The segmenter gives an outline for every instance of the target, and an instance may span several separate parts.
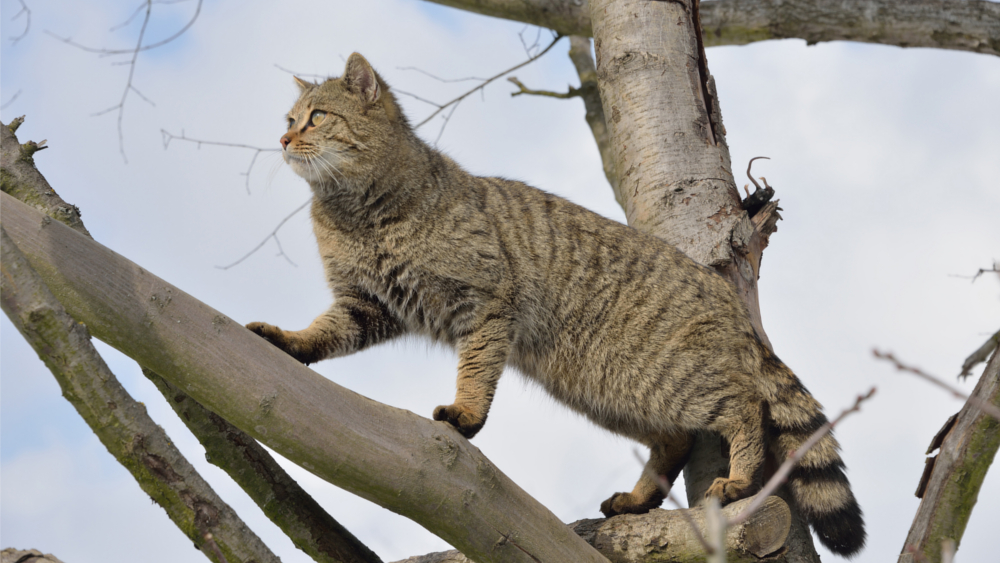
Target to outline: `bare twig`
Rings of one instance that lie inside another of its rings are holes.
[[[859,410],[862,402],[872,397],[877,390],[873,386],[865,395],[858,395],[853,406],[844,410],[839,416],[823,425],[818,429],[798,448],[791,453],[757,495],[752,503],[747,506],[742,512],[728,522],[729,526],[737,525],[743,522],[762,506],[768,497],[772,494],[783,484],[798,461],[827,434],[848,415]]]
[[[966,279],[970,279],[973,283],[978,278],[985,273],[996,273],[1000,274],[1000,262],[996,262],[998,263],[994,263],[993,267],[988,269],[984,268],[980,268],[973,276],[951,275],[948,277],[954,277]]]
[[[284,252],[277,235],[278,230],[289,220],[300,211],[312,202],[312,197],[294,210],[278,223],[278,224],[261,242],[245,255],[229,265],[223,266],[215,266],[219,269],[226,270],[239,264],[258,251],[269,239],[274,238],[279,250],[279,255],[284,257],[291,265],[298,267]]]
[[[519,91],[511,93],[512,97],[524,94],[550,97],[562,99],[565,99],[582,96],[581,90],[574,88],[571,85],[566,93],[541,90],[535,90],[526,88],[516,77],[508,77],[508,81],[519,87]]]
[[[47,34],[65,43],[85,51],[95,53],[104,56],[135,53],[136,49],[118,49],[96,48],[77,43],[70,38],[57,35],[47,30]],[[203,4],[203,0],[198,0],[195,12],[190,19],[181,29],[170,36],[160,41],[139,47],[137,51],[145,51],[159,47],[171,42],[179,37],[192,27],[199,16]],[[146,5],[153,4],[171,4],[180,3],[179,1],[161,0],[149,0],[143,2],[132,16],[121,25],[125,25],[131,21]],[[116,26],[113,30],[122,26]]]
[[[912,373],[951,393],[955,397],[970,402],[994,418],[1000,421],[1000,409],[993,405],[974,396],[967,395],[961,391],[938,378],[924,372],[918,368],[906,365],[902,363],[891,353],[883,353],[876,349],[873,349],[873,355],[877,358],[886,360],[892,363],[896,366],[897,370]]]
[[[536,55],[530,57],[526,60],[487,79],[484,79],[481,84],[469,90],[461,95],[442,105],[422,121],[414,127],[418,128],[425,124],[435,117],[449,106],[458,104],[470,95],[485,88],[490,83],[514,71],[527,65],[536,60],[548,52],[563,36],[557,34],[554,38],[552,42]],[[432,76],[424,71],[419,71]]]
[[[958,377],[964,379],[971,375],[971,369],[976,365],[987,360],[989,356],[1000,343],[1000,331],[997,331],[978,349],[965,359],[962,366],[962,370]]]
[[[123,121],[125,104],[130,92],[133,92],[146,102],[156,106],[150,99],[139,91],[133,84],[137,60],[140,52],[160,47],[178,38],[192,26],[199,16],[203,0],[198,0],[194,14],[185,26],[175,33],[165,39],[146,45],[142,45],[149,24],[153,4],[173,4],[185,0],[144,0],[132,15],[121,24],[112,28],[113,31],[130,23],[140,12],[145,11],[135,48],[129,49],[119,49],[93,48],[74,42],[71,38],[58,36],[48,31],[46,33],[65,43],[89,52],[98,53],[101,57],[124,54],[131,54],[131,59],[126,62],[118,62],[112,64],[123,64],[129,66],[127,81],[120,100],[116,105],[91,115],[98,116],[117,110],[117,127],[119,142],[119,150],[125,163],[129,162],[124,150]]]
[[[410,92],[401,90],[397,88],[393,88],[394,93],[402,94],[439,108],[443,106],[437,103],[419,96]]]
[[[11,98],[11,99],[1,105],[0,106],[0,110],[6,109],[8,107],[18,98],[22,91],[20,88]]]
[[[725,546],[726,531],[728,527],[727,517],[722,513],[720,503],[718,499],[714,497],[709,497],[705,503],[705,517],[707,540],[710,547],[706,551],[708,555],[706,559],[706,563],[726,563],[727,557]]]
[[[22,9],[16,13],[11,19],[11,21],[17,20],[19,18],[24,15],[26,19],[26,23],[24,31],[20,35],[11,38],[12,45],[15,45],[28,34],[31,24],[31,11],[27,6],[23,0],[19,0]]]
[[[130,91],[139,92],[133,85],[133,81],[137,58],[140,51],[151,13],[152,4],[151,0],[146,0],[146,11],[140,31],[136,48],[129,64],[129,70],[127,82],[120,101],[117,105],[95,114],[95,116],[107,113],[116,109],[118,110],[117,125],[120,152],[125,162],[128,163],[124,148],[123,130],[122,126],[125,103],[128,95]]]
[[[281,66],[282,65],[274,64],[276,68],[297,77],[304,78],[314,78],[320,80],[327,80],[330,76],[321,75],[317,74],[303,73],[296,72]]]
[[[524,38],[524,33],[531,27],[526,25],[518,34],[521,43],[526,55],[530,57],[533,50],[537,50],[539,47],[539,43],[541,35],[542,27],[536,27],[536,36],[531,45],[529,47]]]
[[[440,82],[447,83],[454,83],[468,81],[484,81],[488,79],[477,77],[466,77],[454,79],[448,79],[442,78],[418,67],[407,66],[409,67],[397,67],[397,70],[410,71],[414,71],[423,74]]]
[[[162,129],[161,133],[165,149],[169,147],[170,141],[177,140],[195,143],[199,148],[203,145],[207,145],[240,148],[254,151],[247,170],[240,175],[245,176],[245,184],[248,195],[250,193],[249,178],[258,157],[261,153],[277,152],[281,149],[270,149],[244,144],[202,140],[187,137],[183,131],[179,136]],[[227,270],[241,263],[258,251],[272,238],[279,250],[278,255],[282,257],[292,266],[297,267],[297,265],[284,251],[277,233],[284,224],[310,203],[311,199],[298,207],[278,223],[276,227],[258,244],[250,251],[237,260],[225,266],[215,266],[219,269]]]
[[[271,149],[236,143],[231,143],[203,140],[186,137],[185,133],[182,131],[181,135],[175,135],[161,128],[161,135],[163,140],[164,148],[167,149],[172,140],[178,140],[196,143],[199,149],[203,145],[207,145],[231,147],[253,150],[254,152],[247,170],[240,175],[245,176],[245,185],[247,193],[250,194],[249,178],[258,156],[262,153],[273,152],[279,152],[281,149]]]

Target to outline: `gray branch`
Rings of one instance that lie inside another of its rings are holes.
[[[272,449],[321,478],[417,522],[477,561],[520,562],[544,561],[605,562],[604,558],[514,483],[447,423],[433,422],[409,412],[383,405],[343,388],[306,367],[215,310],[103,246],[44,216],[6,194],[0,194],[2,226],[73,317],[87,324],[93,334],[155,372],[195,400]]]
[[[687,562],[705,561],[705,552],[692,527],[679,510],[656,509],[645,515],[622,515],[607,519],[585,519],[573,523],[568,526],[612,562],[619,563]],[[791,523],[791,514],[787,504],[778,497],[769,497],[761,507],[749,520],[728,529],[726,534],[727,562],[755,561],[768,556],[774,557],[784,547]],[[456,550],[406,558],[396,563],[471,563],[469,559]],[[704,507],[687,510],[700,534],[706,534]],[[722,512],[727,518],[732,518],[753,501],[751,497],[723,507]],[[782,561],[777,558],[770,561]]]
[[[934,457],[928,459],[918,492],[921,501],[899,559],[899,563],[912,563],[917,561],[942,562],[942,544],[949,540],[959,544],[978,497],[983,481],[1000,445],[1000,422],[985,412],[970,400],[934,439],[931,446],[932,451],[940,446],[940,452]],[[1000,354],[994,353],[971,396],[1000,407]]]
[[[706,46],[739,45],[770,39],[797,38],[813,43],[840,40],[909,47],[922,47],[969,51],[1000,56],[1000,5],[986,0],[849,0],[834,2],[823,0],[716,0],[701,3],[701,14]],[[427,0],[486,15],[547,27],[565,35],[593,35],[588,0]]]

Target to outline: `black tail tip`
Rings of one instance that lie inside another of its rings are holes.
[[[828,549],[834,553],[849,558],[855,556],[864,548],[866,537],[861,509],[853,498],[850,503],[833,512],[815,516],[809,519],[811,524],[821,543]]]

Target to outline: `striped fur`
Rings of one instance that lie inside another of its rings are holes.
[[[728,502],[757,491],[767,447],[781,460],[825,420],[818,405],[792,373],[758,341],[741,300],[727,281],[661,240],[595,214],[558,197],[509,179],[474,177],[416,137],[385,84],[360,55],[353,54],[342,77],[316,85],[298,81],[303,92],[289,114],[289,130],[282,138],[285,160],[313,189],[312,219],[334,304],[305,330],[288,332],[262,322],[248,327],[305,363],[348,354],[409,332],[455,347],[459,357],[456,401],[434,410],[433,419],[448,422],[469,439],[484,425],[502,369],[508,365],[542,386],[555,398],[611,431],[650,446],[650,470],[673,481],[688,458],[693,431],[719,432],[731,444],[730,476],[716,480],[706,494]],[[859,510],[845,478],[836,442],[830,436],[807,455],[790,482],[794,497],[826,546],[848,556],[861,549],[865,536]],[[605,515],[645,512],[661,503],[663,496],[651,478],[642,477],[632,492],[616,494],[601,505]]]

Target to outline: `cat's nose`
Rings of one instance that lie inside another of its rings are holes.
[[[283,148],[287,148],[288,144],[290,144],[291,140],[288,136],[284,135],[280,138],[280,144],[281,144]]]

